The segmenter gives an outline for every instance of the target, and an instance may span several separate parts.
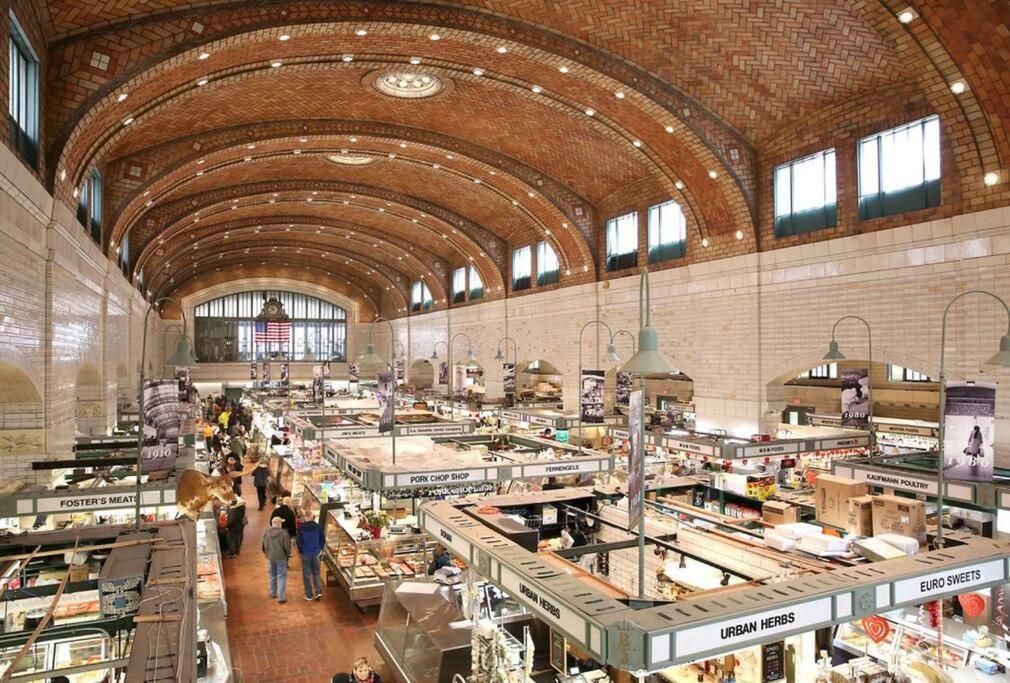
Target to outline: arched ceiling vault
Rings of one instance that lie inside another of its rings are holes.
[[[105,248],[115,251],[128,234],[135,267],[158,275],[159,294],[192,285],[164,277],[166,264],[225,247],[238,264],[224,267],[197,258],[198,277],[209,281],[234,267],[262,265],[263,241],[289,224],[304,249],[341,248],[350,264],[303,263],[290,235],[271,245],[311,272],[338,282],[345,272],[361,278],[362,292],[391,297],[386,311],[403,310],[411,278],[425,278],[437,298],[446,300],[451,270],[473,262],[492,295],[504,296],[511,248],[543,239],[551,242],[563,266],[562,284],[598,278],[602,256],[602,223],[616,200],[641,186],[676,199],[684,209],[692,239],[738,235],[738,252],[760,249],[765,145],[782,143],[794,126],[823,117],[846,103],[913,83],[943,120],[956,180],[976,204],[986,201],[975,189],[984,170],[999,170],[1010,151],[1007,131],[994,123],[1010,115],[1010,98],[988,96],[992,71],[952,27],[966,17],[956,0],[796,0],[755,9],[714,0],[655,2],[648,0],[572,0],[561,5],[534,0],[270,2],[258,0],[110,0],[98,3],[33,0],[49,40],[46,167],[54,194],[69,205],[92,167],[102,168],[105,181]],[[403,100],[378,91],[394,70],[441,83],[444,89],[430,97]],[[1010,25],[1010,12],[988,7],[991,25]],[[972,87],[955,97],[949,84],[967,77]],[[895,17],[911,6],[918,19],[905,26]]]

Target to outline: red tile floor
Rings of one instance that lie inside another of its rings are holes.
[[[262,512],[257,511],[257,496],[250,477],[244,477],[243,498],[247,501],[249,522],[245,532],[241,554],[237,558],[224,560],[224,573],[228,612],[227,625],[232,662],[236,683],[328,683],[336,672],[348,672],[355,657],[366,655],[385,683],[393,681],[373,644],[377,607],[363,613],[347,598],[340,586],[324,587],[324,598],[315,602],[305,602],[299,559],[296,552],[290,564],[287,588],[287,603],[280,604],[268,596],[267,563],[260,549],[260,540],[273,508],[270,502]]]

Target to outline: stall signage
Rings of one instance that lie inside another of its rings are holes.
[[[444,545],[454,551],[467,562],[471,562],[471,548],[470,543],[456,532],[448,529],[430,515],[425,515],[424,527],[425,531]]]
[[[407,427],[406,432],[409,435],[435,434],[439,435],[463,433],[465,425],[457,423],[455,424],[438,424],[411,426]]]
[[[613,438],[623,439],[627,440],[629,437],[629,433],[625,430],[613,429],[612,434]]]
[[[896,472],[882,472],[871,470],[852,468],[852,478],[878,486],[906,490],[935,496],[938,492],[938,486],[937,481],[909,476]]]
[[[356,429],[343,429],[337,430],[335,434],[333,434],[334,438],[362,437],[371,436],[378,436],[379,432],[378,428],[358,428]]]
[[[65,497],[39,497],[34,499],[36,503],[35,508],[35,513],[53,513],[131,507],[136,504],[136,493],[124,493],[80,495]],[[158,505],[162,502],[160,493],[156,491],[142,492],[141,505]],[[31,500],[26,501],[19,501],[18,512],[22,512],[22,502],[26,503],[28,508],[25,512],[30,513]]]
[[[523,467],[523,477],[552,476],[561,476],[574,474],[600,471],[600,461],[597,459],[582,459],[578,460],[568,460],[539,465],[531,465]]]
[[[397,474],[395,480],[397,486],[428,486],[454,484],[478,481],[486,479],[486,471],[482,469],[469,469],[467,470],[424,472],[415,472],[403,474]]]
[[[933,573],[910,579],[894,581],[894,604],[910,603],[917,604],[935,596],[943,594],[960,593],[979,588],[989,584],[1006,580],[1003,559]]]
[[[826,450],[868,446],[868,437],[864,436],[859,437],[855,437],[839,439],[821,440],[818,445],[820,450]]]
[[[565,605],[555,596],[547,593],[507,567],[501,565],[501,585],[510,595],[526,605],[535,612],[545,621],[556,626],[574,638],[576,642],[581,643],[585,642],[586,626],[586,621],[573,610]]]
[[[663,439],[660,445],[666,448],[704,455],[715,456],[715,447],[711,445],[701,444],[675,439]]]
[[[502,411],[501,414],[502,419],[505,419],[519,421],[526,421],[526,417],[519,413],[508,411]]]
[[[773,443],[745,446],[741,450],[743,456],[761,456],[781,454],[794,453],[798,452],[799,444],[794,442],[782,443]]]
[[[363,471],[359,468],[349,462],[345,460],[344,465],[345,471],[352,477],[360,483],[363,478]]]
[[[832,598],[826,597],[786,607],[763,611],[744,617],[738,617],[678,631],[676,635],[676,660],[715,650],[731,651],[744,644],[762,642],[783,634],[807,631],[821,624],[830,622],[832,613]]]
[[[936,429],[929,427],[919,427],[908,425],[901,425],[887,424],[878,426],[878,431],[882,433],[910,435],[918,436],[931,437],[936,436]]]

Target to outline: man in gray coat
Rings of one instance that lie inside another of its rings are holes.
[[[269,582],[269,594],[271,598],[277,598],[278,602],[282,604],[286,602],[286,586],[288,571],[288,563],[291,553],[291,539],[286,530],[282,528],[283,520],[279,517],[274,517],[271,521],[271,525],[264,533],[262,541],[262,549],[268,560]]]

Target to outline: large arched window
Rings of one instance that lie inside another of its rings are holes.
[[[257,290],[227,295],[199,305],[195,308],[195,337],[197,358],[205,362],[236,362],[269,359],[305,360],[311,350],[311,359],[344,361],[346,357],[346,311],[340,307],[315,297],[293,292],[270,290]],[[273,299],[279,301],[283,308],[283,314],[290,319],[289,331],[285,334],[281,325],[281,338],[287,336],[287,341],[277,341],[277,330],[271,330],[272,340],[257,339],[256,320],[263,311],[264,302]]]

